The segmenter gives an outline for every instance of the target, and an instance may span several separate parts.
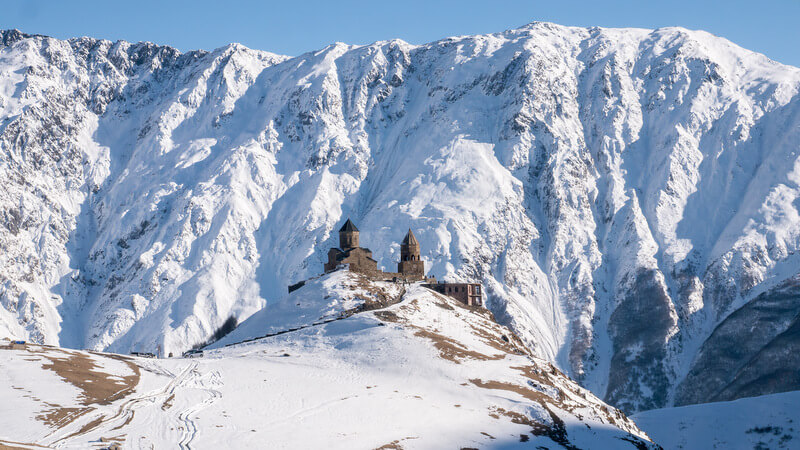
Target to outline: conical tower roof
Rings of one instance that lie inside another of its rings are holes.
[[[338,231],[343,232],[359,232],[359,231],[349,218],[348,218],[343,227]]]
[[[412,229],[409,229],[407,234],[402,242],[403,245],[419,245],[418,241],[411,230]]]

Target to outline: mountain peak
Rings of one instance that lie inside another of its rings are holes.
[[[21,40],[36,37],[47,37],[42,35],[36,34],[30,34],[24,33],[17,29],[8,29],[6,30],[0,30],[0,42],[4,46],[8,47]]]

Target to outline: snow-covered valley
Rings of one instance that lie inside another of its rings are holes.
[[[607,402],[628,412],[797,390],[800,365],[800,260],[796,254],[800,241],[800,69],[782,65],[707,33],[670,27],[658,30],[583,28],[537,23],[491,35],[455,37],[419,46],[396,40],[358,46],[337,43],[293,58],[233,45],[215,50],[183,53],[168,47],[82,38],[66,41],[9,30],[0,33],[0,335],[80,350],[179,353],[207,340],[231,315],[242,322],[255,314],[278,327],[286,285],[320,274],[326,250],[335,244],[335,230],[347,216],[354,218],[379,264],[393,270],[405,230],[414,229],[430,274],[442,279],[482,282],[489,309],[538,357],[552,363]]]

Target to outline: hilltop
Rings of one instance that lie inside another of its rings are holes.
[[[18,411],[0,434],[0,442],[54,445],[69,448],[83,448],[102,439],[136,448],[173,446],[179,441],[182,447],[217,448],[224,446],[258,447],[268,443],[271,448],[497,448],[552,446],[567,448],[658,448],[628,417],[573,382],[547,361],[534,357],[510,330],[497,324],[489,311],[464,304],[413,284],[391,306],[358,312],[344,318],[314,325],[320,319],[340,317],[339,313],[370,302],[387,287],[343,270],[323,277],[284,298],[287,305],[300,303],[295,322],[286,321],[292,331],[239,344],[235,340],[254,334],[276,333],[281,314],[270,322],[254,321],[225,338],[231,345],[205,351],[201,359],[146,359],[29,345],[27,350],[0,350],[0,360],[8,378],[0,387],[0,401]],[[116,389],[97,392],[102,383],[115,385]],[[89,373],[94,383],[81,382]]]

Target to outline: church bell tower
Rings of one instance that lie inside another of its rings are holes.
[[[350,249],[359,247],[359,231],[351,221],[348,217],[346,222],[339,231],[340,249],[344,251]]]
[[[420,245],[410,228],[407,234],[401,244],[401,259],[398,265],[398,272],[408,279],[424,279],[424,263],[421,259],[421,252]]]

